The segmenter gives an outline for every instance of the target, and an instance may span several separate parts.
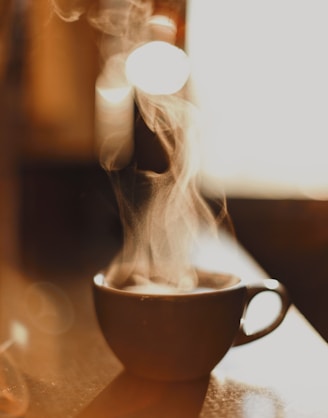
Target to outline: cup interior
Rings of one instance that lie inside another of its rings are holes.
[[[241,279],[234,275],[228,273],[206,272],[208,271],[197,270],[197,285],[190,289],[180,289],[172,285],[161,282],[154,281],[150,279],[149,282],[138,284],[138,283],[133,276],[128,277],[120,282],[116,280],[112,281],[110,276],[106,276],[105,272],[98,273],[94,278],[94,284],[99,287],[107,288],[115,292],[120,292],[136,294],[159,295],[175,295],[198,294],[215,292],[219,291],[223,291],[237,287],[241,285]]]

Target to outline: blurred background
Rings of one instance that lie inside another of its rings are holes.
[[[278,1],[270,5],[254,2],[228,4],[224,2],[191,0],[188,4],[186,19],[186,46],[191,59],[195,92],[203,117],[202,159],[207,181],[212,190],[224,191],[238,239],[270,275],[286,284],[296,305],[328,342],[327,300],[328,290],[328,206],[327,122],[328,106],[327,14],[328,8],[323,1]],[[28,272],[87,270],[92,274],[107,263],[115,248],[120,226],[112,191],[106,174],[99,164],[95,134],[95,85],[103,63],[98,49],[103,35],[90,26],[85,16],[68,23],[55,14],[51,2],[20,0],[0,3],[0,262],[18,264]]]

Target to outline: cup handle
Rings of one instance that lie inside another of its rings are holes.
[[[240,327],[235,340],[233,346],[241,345],[258,339],[268,334],[279,326],[285,317],[286,314],[291,303],[290,300],[289,295],[284,285],[277,280],[273,279],[264,279],[263,281],[255,284],[251,284],[247,285],[247,289],[245,305],[243,316],[241,322]],[[251,334],[247,334],[244,328],[245,318],[248,307],[253,298],[260,293],[270,291],[276,293],[280,298],[281,302],[281,306],[280,311],[276,318],[272,322],[272,323],[262,329]]]

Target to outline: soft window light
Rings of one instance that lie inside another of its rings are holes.
[[[192,64],[192,79],[203,121],[202,141],[204,164],[204,169],[215,181],[220,182],[228,196],[288,198],[310,197],[318,199],[328,199],[328,166],[327,162],[328,64],[325,53],[328,30],[326,19],[328,7],[326,2],[312,2],[288,0],[281,2],[220,2],[209,0],[205,8],[201,0],[189,0],[188,5],[187,52]]]

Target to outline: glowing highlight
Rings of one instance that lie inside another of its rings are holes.
[[[166,42],[160,41],[152,41],[141,46],[133,51],[128,57],[126,63],[126,75],[131,84],[148,94],[157,95],[166,95],[173,94],[181,90],[189,78],[190,72],[190,65],[189,60],[184,51],[177,47]]]

